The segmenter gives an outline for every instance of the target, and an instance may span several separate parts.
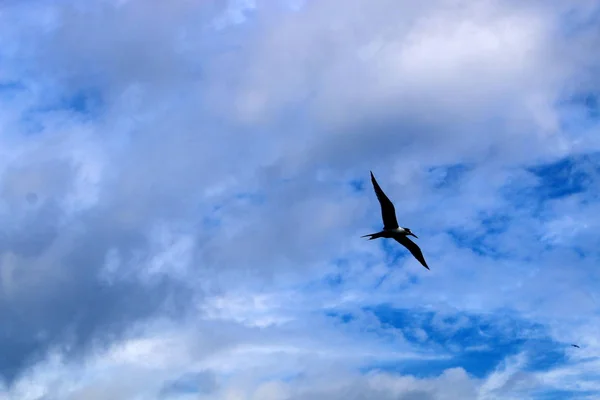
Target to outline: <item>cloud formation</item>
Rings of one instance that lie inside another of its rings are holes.
[[[0,14],[0,348],[0,399],[400,399],[593,398],[598,395],[599,327],[598,259],[599,115],[598,5],[594,2],[436,1],[420,4],[399,0],[245,1],[67,1],[56,3],[35,0],[3,3]],[[358,237],[379,227],[379,208],[367,177],[371,169],[396,205],[400,225],[409,226],[417,235],[432,271],[423,270],[403,249],[385,241],[365,242]]]

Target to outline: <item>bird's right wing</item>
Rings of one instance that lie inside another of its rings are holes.
[[[384,228],[389,229],[394,229],[399,227],[396,217],[395,208],[393,204],[386,195],[381,188],[377,182],[372,172],[371,173],[371,180],[377,197],[379,201],[381,207],[382,219],[384,224]]]
[[[418,245],[411,240],[405,236],[400,236],[398,237],[394,237],[394,239],[407,248],[411,253],[425,268],[429,270],[429,268],[425,260],[421,250]]]

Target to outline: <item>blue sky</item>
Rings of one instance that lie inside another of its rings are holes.
[[[600,397],[600,238],[600,56],[597,52],[600,6],[597,1],[437,0],[419,3],[401,0],[213,1],[106,0],[70,1],[21,0],[0,5],[0,359],[0,399],[300,400],[593,399]],[[359,238],[381,228],[380,209],[368,178],[371,169],[395,204],[400,224],[412,228],[431,268],[429,272],[394,242]]]

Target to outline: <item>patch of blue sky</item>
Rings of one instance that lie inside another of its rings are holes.
[[[383,362],[375,363],[365,366],[360,369],[362,373],[367,373],[373,371],[380,371],[391,372],[403,375],[409,375],[420,379],[437,377],[449,368],[454,368],[458,367],[462,368],[469,374],[478,378],[482,378],[488,375],[494,369],[497,364],[503,360],[507,353],[503,352],[497,352],[496,354],[484,353],[479,353],[475,354],[471,357],[465,356],[457,356],[449,358],[420,360],[416,359],[399,362]]]
[[[389,336],[386,330],[399,328],[406,340],[417,346],[452,355],[447,359],[420,361],[375,363],[365,367],[364,371],[376,369],[405,373],[421,377],[436,376],[448,368],[461,367],[473,376],[482,377],[490,373],[508,356],[516,354],[526,349],[530,355],[530,361],[523,371],[540,371],[549,369],[567,362],[565,355],[566,344],[552,341],[542,325],[530,323],[510,316],[499,317],[495,320],[476,315],[460,314],[439,317],[433,312],[421,310],[397,309],[382,305],[375,307],[369,307],[362,309],[375,315],[381,323],[381,328],[377,333],[383,336]],[[343,323],[355,322],[356,316],[351,312],[343,312],[329,311],[326,315]],[[422,334],[416,334],[415,326],[420,328],[426,333],[426,340]]]
[[[600,116],[600,106],[599,95],[595,93],[586,93],[575,97],[574,101],[580,104],[583,108],[587,117],[593,119],[598,119]]]
[[[469,172],[473,170],[473,165],[461,163],[456,164],[437,166],[429,168],[427,172],[427,179],[429,184],[436,189],[441,189],[454,187],[460,184],[462,180]]]
[[[183,375],[178,378],[166,383],[161,390],[161,395],[166,396],[181,394],[208,394],[214,391],[216,387],[216,384],[211,376],[204,372],[200,372],[198,373],[188,373]]]
[[[469,318],[471,324],[467,327],[463,326],[454,328],[455,332],[450,335],[448,330],[438,329],[434,329],[434,321],[435,313],[426,311],[391,308],[391,307],[384,305],[368,308],[384,325],[388,325],[402,330],[406,330],[406,339],[415,342],[419,342],[417,336],[413,335],[411,329],[415,324],[419,324],[424,329],[428,331],[431,335],[428,334],[428,340],[441,344],[448,343],[455,335],[458,331],[463,331],[455,341],[466,346],[471,346],[481,344],[476,341],[485,342],[484,337],[480,331],[479,326],[474,324],[474,317]],[[458,321],[458,316],[448,316],[442,320],[444,324],[451,326]]]
[[[343,283],[344,281],[343,274],[341,273],[336,272],[336,273],[329,274],[327,275],[323,278],[323,282],[328,286],[332,288],[340,287]]]
[[[256,4],[254,0],[230,0],[226,9],[221,15],[213,20],[213,26],[218,30],[235,25],[240,25],[254,20],[251,17],[253,12],[256,8]]]
[[[306,0],[287,0],[286,2],[289,8],[293,11],[299,11],[305,6],[306,2]]]
[[[408,250],[393,239],[378,239],[385,252],[386,256],[385,264],[391,266],[396,269],[399,268],[423,268],[420,264]],[[411,275],[401,284],[396,284],[395,290],[402,290],[411,286],[417,284],[421,281],[421,277],[418,275]],[[374,285],[374,289],[377,289],[380,285],[384,283],[388,276],[386,273],[385,275],[381,276]]]
[[[9,101],[13,100],[18,93],[24,90],[26,90],[26,86],[22,82],[16,81],[4,81],[0,83],[0,101]]]
[[[349,285],[355,285],[358,283],[361,288],[375,290],[381,286],[388,278],[389,274],[385,272],[381,274],[381,259],[367,256],[359,252],[354,252],[343,257],[339,257],[332,260],[328,263],[323,275],[312,281],[305,283],[300,289],[304,291],[318,290],[325,289],[329,291],[334,290],[338,290],[342,291]],[[412,263],[413,256],[403,247],[395,241],[390,239],[379,239],[380,244],[384,249],[386,253],[386,257],[385,264],[395,269],[401,268],[403,259],[408,260]],[[394,290],[402,290],[411,286],[419,283],[421,279],[418,274],[411,274],[401,283],[395,283]],[[352,270],[355,263],[360,263],[361,267],[360,273],[366,274],[364,278],[358,277],[354,274],[358,273]],[[418,266],[418,261],[414,261]]]
[[[487,350],[464,352],[447,358],[420,360],[407,360],[400,362],[382,362],[369,365],[362,368],[362,372],[366,372],[374,370],[380,370],[398,373],[404,375],[410,375],[420,378],[430,378],[438,376],[448,369],[458,367],[462,368],[470,375],[479,378],[483,378],[487,376],[496,369],[499,364],[507,357],[518,353],[520,346],[519,342],[508,345],[498,345]]]
[[[560,102],[557,106],[557,113],[561,130],[569,133],[574,138],[585,138],[590,134],[590,130],[597,129],[600,125],[600,103],[598,93],[590,92],[579,92]]]
[[[190,382],[181,382],[177,381],[179,382],[174,382],[168,385],[161,390],[161,394],[164,396],[168,396],[178,394],[192,394],[199,393],[198,387],[194,383]]]
[[[590,400],[598,398],[598,391],[584,390],[579,391],[573,390],[545,390],[543,391],[538,391],[531,393],[532,398],[536,400],[562,400],[569,399],[573,400],[580,399],[590,399]]]
[[[381,286],[386,280],[388,276],[388,274],[383,274],[380,276],[375,280],[373,289],[378,290]]]
[[[557,159],[546,163],[534,165],[524,168],[521,172],[522,174],[501,189],[501,195],[508,213],[516,214],[525,213],[542,221],[555,218],[553,204],[563,199],[572,198],[582,205],[597,202],[598,198],[597,189],[600,183],[600,153],[586,153]]]
[[[198,211],[205,214],[200,218],[203,229],[214,229],[220,227],[222,222],[221,219],[221,215],[227,214],[227,208],[233,205],[239,206],[240,205],[250,205],[255,206],[265,204],[266,198],[263,194],[255,192],[239,192],[222,201],[218,204],[212,205],[207,212],[203,212],[203,209]]]
[[[334,258],[325,268],[323,274],[317,278],[303,283],[297,289],[308,293],[325,289],[326,290],[343,290],[346,284],[354,281],[350,275],[350,261],[352,258],[356,259],[357,255],[353,254],[345,257]],[[365,260],[365,266],[368,270],[369,266],[368,260]]]
[[[571,156],[549,163],[532,167],[527,169],[539,179],[539,183],[535,188],[532,194],[543,200],[548,200],[560,198],[584,192],[588,189],[593,182],[597,179],[600,172],[600,154],[586,154],[578,156]]]
[[[356,178],[349,181],[349,184],[353,192],[354,193],[359,194],[364,192],[367,186],[367,179],[362,179]]]
[[[90,88],[92,89],[82,90],[75,93],[62,99],[59,105],[59,107],[67,109],[77,113],[88,115],[96,113],[102,107],[103,103],[101,91],[98,89]]]
[[[201,224],[203,229],[210,231],[217,229],[222,226],[222,219],[219,211],[224,205],[215,205],[209,212],[204,214],[200,219]]]
[[[399,264],[402,259],[410,256],[410,253],[402,246],[396,241],[392,239],[378,239],[386,254],[386,263],[389,265],[395,265]]]
[[[243,192],[234,195],[234,199],[237,201],[243,202],[247,204],[254,205],[262,205],[265,203],[266,199],[264,195],[259,193],[253,192]]]
[[[561,16],[561,23],[560,25],[564,35],[569,38],[580,34],[588,32],[590,28],[597,27],[600,22],[600,5],[596,3],[594,8],[586,8],[585,12],[577,12],[578,10],[574,8],[571,9],[566,13]]]
[[[89,88],[76,91],[67,95],[60,95],[51,97],[43,104],[35,108],[30,110],[28,114],[32,116],[49,112],[58,111],[66,111],[90,117],[96,116],[101,110],[104,103],[101,90],[96,88]]]
[[[212,215],[207,215],[202,218],[201,221],[202,228],[205,229],[210,230],[218,228],[221,226],[221,219]]]
[[[494,238],[497,237],[500,232],[494,232],[493,224],[488,230],[484,225],[484,231],[470,231],[458,228],[448,230],[447,232],[454,243],[459,248],[464,248],[472,250],[475,253],[482,256],[491,257],[498,260],[501,259],[508,259],[512,258],[510,252],[502,251],[496,247]]]
[[[38,118],[28,113],[24,114],[20,121],[20,125],[22,129],[22,133],[25,135],[33,135],[42,133],[44,130],[44,123]]]
[[[558,365],[564,365],[568,363],[568,358],[565,351],[570,350],[569,345],[553,342],[548,339],[538,339],[535,344],[529,349],[529,358],[527,364],[522,367],[521,370],[530,372],[541,371],[547,371],[554,368]]]
[[[262,383],[277,382],[290,383],[295,381],[302,380],[306,375],[302,372],[293,372],[287,373],[283,372],[285,373],[280,373],[266,374],[260,377],[257,381],[259,384]]]
[[[493,213],[480,213],[479,220],[482,226],[485,227],[486,234],[500,234],[506,232],[510,225],[513,221],[514,217],[504,213],[497,212]]]
[[[357,319],[356,318],[352,313],[348,312],[342,312],[331,310],[333,311],[326,311],[325,314],[328,317],[333,318],[342,323],[348,323],[353,321]]]
[[[104,103],[100,89],[92,89],[81,90],[69,95],[61,96],[54,98],[50,98],[47,102],[26,111],[21,115],[20,122],[24,133],[29,135],[42,133],[45,126],[43,121],[47,119],[48,114],[55,113],[65,112],[82,120],[91,120],[96,118],[101,114]]]

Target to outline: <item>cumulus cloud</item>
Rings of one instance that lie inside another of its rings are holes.
[[[298,2],[242,1],[125,1],[5,2],[0,13],[0,253],[1,399],[203,398],[221,399],[441,399],[536,398],[559,391],[573,399],[597,396],[598,262],[596,226],[599,155],[598,5],[594,2],[436,1],[422,4],[406,1],[329,0]],[[367,178],[372,169],[397,208],[399,222],[415,230],[432,271],[424,271],[392,243],[363,242],[357,237],[379,226],[379,209]]]

